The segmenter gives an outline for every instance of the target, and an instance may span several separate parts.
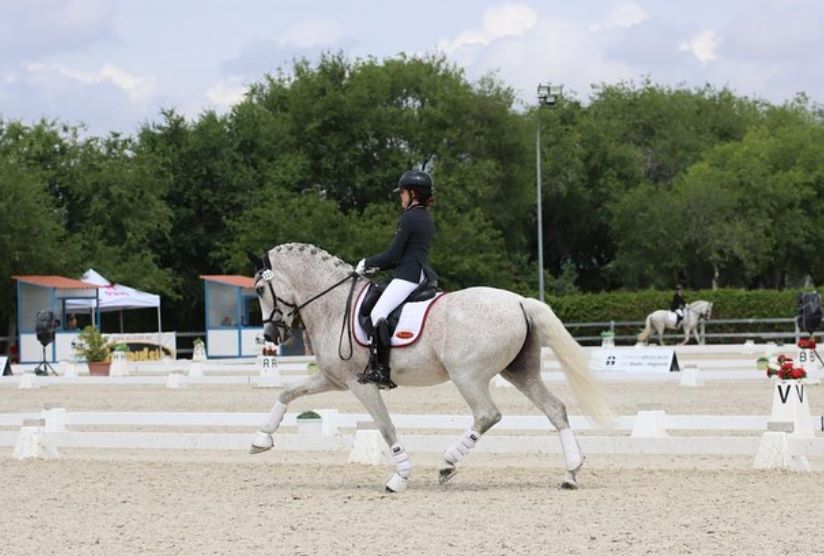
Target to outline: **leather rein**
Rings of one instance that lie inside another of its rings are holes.
[[[357,273],[353,272],[309,299],[304,303],[297,305],[289,302],[282,298],[278,297],[274,289],[273,282],[274,274],[270,267],[261,272],[261,277],[267,284],[273,300],[273,308],[268,317],[262,320],[262,324],[272,324],[275,328],[275,343],[280,343],[281,339],[285,341],[289,336],[291,327],[284,322],[283,317],[300,316],[299,311],[311,303],[325,295],[348,280],[353,280],[347,297],[339,340],[339,357],[345,361],[351,359],[353,352],[352,330],[349,324],[351,317],[351,309],[356,285],[359,277]],[[344,356],[343,351],[343,337],[346,332],[349,344],[348,355]],[[280,302],[287,308],[292,308],[286,315],[279,307]],[[278,314],[280,318],[275,319]]]

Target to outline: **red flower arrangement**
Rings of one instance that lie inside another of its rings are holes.
[[[767,376],[771,377],[775,376],[781,380],[801,379],[806,378],[807,374],[804,368],[795,366],[793,359],[782,354],[777,357],[777,364],[770,363],[767,368]]]
[[[817,345],[814,337],[807,338],[800,338],[797,345],[799,349],[810,349],[815,350]]]

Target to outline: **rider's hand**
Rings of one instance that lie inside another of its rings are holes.
[[[367,270],[365,266],[365,259],[361,259],[357,264],[355,268],[355,273],[359,275],[360,276],[364,276],[367,272]]]

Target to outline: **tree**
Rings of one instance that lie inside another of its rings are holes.
[[[82,266],[94,266],[111,280],[128,282],[132,286],[158,292],[165,296],[174,297],[176,280],[172,273],[161,266],[156,248],[167,241],[172,213],[165,201],[169,178],[152,155],[141,150],[133,139],[112,135],[105,139],[89,138],[80,145],[77,152],[74,179],[64,186],[65,194],[64,200],[71,218],[67,221],[67,230],[72,242],[79,247]]]
[[[11,276],[22,274],[58,273],[65,268],[65,236],[46,184],[42,177],[24,166],[0,157],[0,197],[3,201],[0,205],[0,298],[0,322],[5,329],[5,323],[14,322],[16,315],[16,292]]]

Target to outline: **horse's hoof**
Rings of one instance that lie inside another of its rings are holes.
[[[578,486],[576,478],[577,473],[583,465],[583,460],[580,465],[575,469],[570,471],[570,470],[565,471],[565,475],[563,480],[560,486],[561,489],[569,490],[573,490],[578,489]]]
[[[272,448],[273,446],[273,442],[272,435],[268,433],[262,431],[258,431],[255,438],[252,443],[250,450],[250,454],[256,454],[264,452]]]
[[[408,487],[408,479],[402,478],[396,472],[387,482],[385,486],[386,492],[392,493],[396,493],[405,491]]]
[[[452,478],[457,474],[457,467],[447,467],[439,469],[439,484],[444,484]]]

